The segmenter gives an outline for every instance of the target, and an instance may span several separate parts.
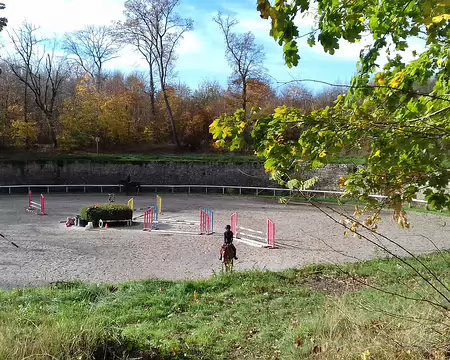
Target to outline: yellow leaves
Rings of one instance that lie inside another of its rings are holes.
[[[229,127],[225,127],[227,128],[224,128],[222,133],[224,138],[229,137],[227,136],[232,136],[232,129]]]
[[[338,181],[339,186],[340,188],[344,188],[345,186],[346,179],[344,177],[340,177]]]
[[[225,140],[222,139],[220,140],[215,141],[214,146],[217,148],[223,148],[225,145]]]
[[[369,351],[370,350],[368,350],[364,351],[361,355],[361,360],[369,360],[371,359],[371,355]]]
[[[154,133],[153,129],[147,126],[144,129],[143,135],[145,140],[149,141],[153,141],[154,139]]]
[[[279,118],[283,117],[289,113],[289,109],[285,106],[281,106],[281,107],[276,108],[274,114],[274,118]]]
[[[319,154],[319,158],[323,158],[327,156],[327,152],[325,151],[323,151]]]
[[[378,158],[380,158],[381,154],[381,152],[382,151],[378,150],[370,156],[371,159]]]
[[[382,77],[380,77],[377,81],[378,85],[383,86],[385,85],[385,79]]]
[[[445,20],[450,20],[450,14],[440,14],[442,15],[434,16],[432,19],[432,23],[437,24],[438,24]]]
[[[11,135],[17,145],[24,145],[27,140],[30,144],[36,142],[37,138],[37,126],[36,122],[26,122],[22,120],[12,121],[11,130]]]
[[[424,7],[424,15],[425,19],[424,22],[428,29],[433,26],[437,26],[441,25],[445,21],[450,20],[450,14],[448,13],[448,9],[450,5],[450,0],[444,0],[436,3],[429,1],[425,2]]]
[[[213,121],[209,126],[210,131],[214,131],[219,125],[220,119],[217,119]]]
[[[403,208],[402,204],[397,203],[390,206],[394,210],[393,219],[398,222],[396,223],[403,228],[409,229],[410,228],[410,224],[407,218],[407,215]]]
[[[437,64],[438,66],[442,66],[443,62],[443,60],[442,59],[438,59]]]
[[[363,23],[366,21],[365,17],[360,17],[359,20],[362,24]]]
[[[401,71],[395,78],[391,80],[390,85],[391,88],[398,89],[402,83],[404,79],[405,75],[405,72],[403,71]]]

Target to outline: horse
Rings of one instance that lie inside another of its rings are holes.
[[[128,194],[130,189],[134,189],[134,194],[137,195],[140,191],[141,185],[139,182],[135,182],[131,181],[129,182],[126,180],[119,180],[119,189],[121,185],[122,187],[123,185],[125,194]]]
[[[234,270],[233,269],[233,262],[234,254],[233,250],[230,245],[223,244],[221,247],[220,252],[222,260],[222,272],[225,269],[226,272]]]

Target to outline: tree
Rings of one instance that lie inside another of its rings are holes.
[[[175,49],[183,37],[184,33],[191,30],[193,26],[193,21],[187,18],[183,18],[174,12],[179,3],[179,0],[129,0],[125,2],[125,14],[126,20],[124,24],[127,28],[127,32],[134,38],[136,42],[139,41],[141,47],[148,58],[151,54],[157,66],[160,85],[171,126],[173,140],[176,145],[180,146],[177,134],[175,121],[168,95],[167,90],[168,79],[176,59]]]
[[[239,23],[236,19],[232,19],[228,16],[224,19],[220,13],[212,19],[219,25],[224,37],[226,46],[226,57],[229,64],[233,71],[230,79],[232,83],[240,87],[242,94],[242,109],[247,113],[247,92],[248,82],[250,79],[257,80],[263,79],[265,72],[263,65],[265,57],[263,46],[255,44],[255,38],[252,32],[248,32],[243,34],[239,34],[232,32],[233,27]]]
[[[117,22],[115,28],[116,36],[121,43],[126,44],[132,44],[142,56],[148,65],[149,83],[149,92],[151,104],[151,112],[154,120],[156,117],[156,87],[155,82],[156,66],[156,58],[153,52],[153,42],[149,41],[143,41],[141,36],[136,28],[138,22],[130,20],[124,23]]]
[[[65,100],[61,113],[61,129],[59,139],[62,148],[66,150],[71,150],[77,148],[88,148],[93,146],[95,137],[100,137],[104,140],[102,136],[104,132],[100,125],[99,119],[101,114],[99,110],[106,100],[102,94],[96,90],[93,79],[86,74],[84,78],[80,79],[77,84],[74,97]]]
[[[103,78],[103,68],[105,63],[117,57],[118,49],[111,28],[107,26],[96,26],[90,25],[81,30],[66,35],[65,44],[64,46],[66,51],[73,56],[73,60],[88,74],[96,81],[97,89],[100,89]]]
[[[316,100],[310,90],[304,86],[300,84],[300,85],[289,84],[281,89],[281,102],[289,107],[294,107],[302,109],[306,112],[310,112],[312,109]],[[333,102],[335,98],[334,96]]]
[[[18,31],[14,30],[10,36],[15,53],[14,57],[7,60],[8,65],[17,78],[30,90],[34,97],[35,102],[44,115],[50,134],[51,139],[55,148],[57,147],[57,134],[56,130],[58,119],[56,111],[58,95],[67,76],[67,72],[65,59],[55,56],[56,42],[54,41],[50,42],[50,50],[44,45],[43,39],[39,39],[36,35],[37,28],[26,21]]]
[[[7,21],[8,22],[6,18],[4,17],[0,17],[0,31],[2,31],[4,27],[8,26],[7,25]],[[5,5],[4,3],[0,3],[0,10],[4,10],[5,9]]]
[[[302,176],[302,170],[321,167],[347,147],[361,147],[369,142],[371,148],[365,167],[339,182],[347,194],[366,202],[369,207],[391,206],[400,225],[409,226],[403,206],[423,190],[429,204],[437,209],[450,208],[450,170],[446,164],[450,151],[450,61],[448,55],[450,28],[450,7],[447,0],[439,0],[412,2],[408,0],[388,0],[381,3],[377,0],[363,1],[325,0],[318,3],[318,28],[311,32],[308,42],[312,47],[318,40],[324,49],[332,54],[339,46],[340,39],[355,42],[368,33],[374,38],[369,47],[361,53],[357,71],[346,94],[338,97],[333,106],[308,113],[285,107],[278,107],[271,116],[260,118],[252,132],[256,154],[266,159],[265,167],[280,183],[292,188],[301,189],[310,184]],[[258,8],[262,17],[273,21],[271,34],[284,48],[285,59],[289,66],[296,66],[300,58],[297,42],[300,33],[294,23],[295,17],[308,11],[311,1],[297,0],[290,4],[282,3],[272,6],[268,0],[258,0]],[[237,113],[234,117],[223,117],[212,124],[211,129],[219,145],[229,145],[236,149],[242,146],[240,135],[245,124]],[[428,46],[409,63],[402,55],[408,47],[408,39],[426,38]],[[381,70],[376,66],[382,50],[387,51],[387,63]],[[434,78],[435,84],[431,92],[420,91],[417,84],[428,84]],[[284,135],[293,128],[299,129],[299,137],[292,139]],[[381,202],[370,196],[374,193],[385,195],[386,199]]]

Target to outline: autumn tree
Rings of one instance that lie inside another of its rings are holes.
[[[38,29],[32,24],[25,22],[17,31],[13,30],[9,36],[11,40],[15,54],[6,60],[11,70],[15,75],[32,93],[36,104],[44,115],[53,145],[57,148],[57,122],[58,124],[57,103],[58,97],[65,80],[68,75],[65,59],[57,56],[55,52],[57,46],[56,41],[48,41],[44,44],[44,39],[39,38],[36,34]]]
[[[115,41],[111,27],[105,26],[98,26],[90,25],[81,30],[76,31],[72,33],[66,34],[64,47],[70,56],[70,60],[74,61],[79,66],[96,81],[97,89],[100,89],[103,78],[103,71],[105,63],[117,57],[118,55],[118,47]]]
[[[236,19],[231,19],[228,15],[225,19],[220,12],[212,19],[217,23],[223,34],[225,42],[226,48],[225,52],[228,63],[232,69],[232,74],[230,78],[231,83],[238,86],[241,90],[241,106],[246,114],[247,108],[248,97],[247,93],[248,89],[248,83],[250,79],[257,80],[263,79],[266,70],[263,65],[265,57],[263,46],[255,43],[255,38],[253,32],[248,32],[241,34],[233,32],[233,28],[239,23]]]
[[[192,29],[193,25],[193,21],[187,18],[183,18],[175,12],[176,8],[179,4],[179,0],[129,0],[125,2],[125,9],[124,13],[126,18],[124,25],[127,29],[128,34],[134,39],[136,44],[138,40],[142,48],[145,48],[146,60],[151,55],[155,62],[157,67],[160,87],[164,100],[172,131],[173,142],[178,146],[181,146],[177,134],[175,119],[169,99],[169,95],[167,91],[168,81],[176,59],[175,49],[182,39],[184,34]]]
[[[348,93],[338,97],[333,105],[309,114],[285,107],[277,108],[272,116],[260,119],[253,132],[256,153],[266,159],[266,167],[280,183],[292,187],[300,188],[305,184],[300,169],[320,168],[347,146],[361,147],[369,141],[371,147],[365,167],[340,181],[347,194],[366,202],[370,207],[389,206],[400,225],[409,226],[402,206],[418,195],[422,189],[429,204],[437,209],[450,208],[450,193],[448,189],[450,170],[446,164],[450,150],[450,62],[448,53],[450,29],[450,6],[447,0],[418,1],[390,0],[381,3],[376,0],[362,1],[326,0],[318,3],[318,24],[307,40],[310,45],[320,44],[326,52],[333,54],[343,39],[355,43],[364,35],[372,37],[369,47],[362,50],[356,74],[349,85]],[[258,9],[262,17],[272,22],[271,36],[282,45],[286,62],[290,66],[297,66],[300,58],[298,41],[301,35],[294,21],[309,10],[311,1],[297,0],[291,4],[279,3],[274,7],[268,0],[258,0]],[[233,144],[235,148],[240,146],[240,117],[225,117],[211,125],[219,144]],[[403,56],[411,39],[419,42],[423,37],[429,45],[420,52],[413,52],[412,62]],[[283,135],[293,126],[301,130],[298,138],[287,141]],[[431,79],[436,79],[432,91],[421,91],[415,85],[429,83]],[[387,63],[381,70],[377,65],[383,50],[387,55]],[[387,196],[382,203],[370,196],[374,193]]]
[[[152,120],[156,119],[156,95],[157,89],[155,81],[157,77],[157,71],[156,58],[153,49],[153,41],[144,41],[137,27],[139,23],[135,20],[129,19],[124,23],[118,21],[115,25],[115,33],[117,41],[123,44],[132,44],[145,60],[148,66],[149,84],[149,95],[151,103]]]

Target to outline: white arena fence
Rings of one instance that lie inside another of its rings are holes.
[[[269,196],[290,196],[294,193],[291,189],[268,187],[255,187],[228,185],[224,185],[220,186],[216,185],[141,185],[141,193],[149,192],[154,193],[192,193],[240,195]],[[30,191],[49,194],[74,193],[102,193],[123,192],[123,185],[90,184],[68,185],[38,185],[0,185],[0,194],[20,194],[29,193]],[[305,190],[301,192],[307,197],[316,198],[337,198],[344,194],[344,192],[327,190]],[[410,204],[425,206],[428,202],[414,198]],[[385,196],[373,194],[372,197],[381,199],[385,198]]]

